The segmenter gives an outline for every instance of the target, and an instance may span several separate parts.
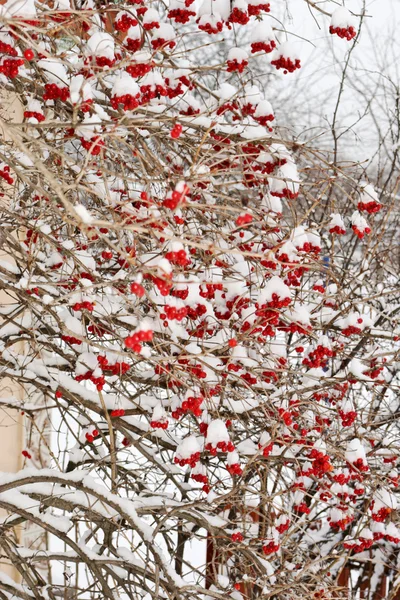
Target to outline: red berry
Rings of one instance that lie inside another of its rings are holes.
[[[145,292],[145,290],[143,286],[141,284],[137,283],[132,283],[130,287],[132,293],[136,295],[136,296],[140,298],[144,296]]]
[[[175,124],[175,125],[171,131],[170,134],[173,139],[177,139],[181,136],[183,128],[181,124]]]
[[[34,56],[34,53],[32,49],[26,49],[24,52],[24,58],[28,61],[29,61],[33,60]]]

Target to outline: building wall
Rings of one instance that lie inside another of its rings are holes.
[[[0,472],[15,472],[22,468],[23,462],[22,451],[24,447],[24,436],[23,417],[19,411],[4,408],[1,404],[1,398],[16,398],[20,401],[23,397],[23,389],[10,380],[2,379],[0,391]],[[23,108],[16,96],[0,91],[0,118],[16,122],[23,122]],[[4,561],[0,561],[0,569],[15,580],[19,580],[18,571]],[[0,306],[12,303],[14,299],[0,290]],[[12,260],[0,247],[0,260]],[[9,190],[10,196],[2,198],[2,202],[7,202],[15,191],[11,186]],[[7,140],[0,124],[0,142]],[[0,508],[0,518],[4,519],[5,513]],[[22,531],[15,531],[16,538],[20,535]]]

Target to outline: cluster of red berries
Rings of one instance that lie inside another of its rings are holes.
[[[302,503],[293,506],[293,510],[301,514],[308,514],[311,512],[310,509],[305,502],[300,502]]]
[[[176,139],[177,139],[181,136],[183,129],[182,125],[178,123],[176,123],[172,129],[170,133],[171,138]]]
[[[361,329],[358,327],[351,325],[349,325],[340,332],[347,337],[349,337],[352,335],[358,335],[361,333]]]
[[[200,422],[199,425],[199,430],[202,436],[203,435],[205,438],[207,435],[208,427],[208,423],[204,422]]]
[[[193,415],[198,417],[201,416],[202,411],[200,407],[205,399],[201,396],[197,397],[189,397],[183,401],[181,407],[179,407],[172,412],[172,416],[174,419],[178,419],[184,414],[192,413]]]
[[[379,365],[377,364],[377,360],[376,358],[371,361],[369,369],[363,372],[363,376],[364,374],[372,379],[377,379],[381,373],[384,369],[384,365]],[[382,362],[386,363],[386,359],[384,357]]]
[[[184,24],[188,22],[189,21],[191,17],[196,16],[196,13],[186,8],[185,9],[181,9],[177,8],[178,9],[173,9],[168,12],[168,18],[175,20],[176,23],[180,23]]]
[[[228,463],[227,466],[227,470],[231,475],[235,475],[240,476],[243,474],[243,471],[239,463],[234,463],[230,465]]]
[[[164,320],[176,320],[179,322],[183,320],[187,315],[188,311],[187,307],[178,308],[170,305],[166,305],[162,308],[164,312],[160,314],[160,318]]]
[[[285,284],[289,286],[299,287],[301,283],[301,279],[304,273],[304,268],[301,267],[288,271],[286,278],[284,280]]]
[[[352,470],[357,469],[358,471],[365,472],[369,471],[369,469],[368,465],[364,462],[363,458],[358,458],[350,464],[349,463],[349,468]]]
[[[355,552],[353,553],[358,553],[362,552],[367,549],[368,549],[373,545],[374,541],[374,539],[368,539],[360,537],[359,539],[354,541],[355,542],[349,541],[344,541],[343,543],[343,547],[348,550],[352,550]]]
[[[374,532],[373,533],[373,537],[375,541],[378,541],[384,538],[385,536],[384,532],[380,531],[376,531]]]
[[[210,23],[210,21],[206,21],[202,22],[199,20],[197,20],[199,30],[203,31],[209,35],[221,33],[223,28],[223,23],[222,21],[218,21],[215,23]]]
[[[172,287],[172,284],[167,275],[165,278],[157,277],[150,274],[145,274],[144,277],[145,279],[149,279],[153,281],[162,296],[168,296]]]
[[[88,327],[88,332],[89,332],[99,337],[103,337],[107,332],[108,331],[101,326],[91,323]]]
[[[330,457],[322,452],[318,451],[317,449],[313,448],[309,454],[309,458],[312,459],[312,474],[316,476],[316,477],[320,477],[325,474],[333,470],[332,464],[330,462]]]
[[[268,309],[266,304],[261,307],[256,303],[255,305],[256,309],[255,314],[259,319],[260,327],[264,329],[262,332],[264,336],[275,336],[275,332],[272,326],[277,326],[279,323],[279,315],[276,311]],[[241,328],[243,332],[250,330],[250,324],[246,320]],[[281,308],[278,305],[277,308]],[[279,301],[276,302],[279,304]]]
[[[107,67],[111,68],[115,63],[116,61],[114,57],[114,59],[110,59],[104,56],[96,56],[95,58],[95,62],[97,66],[102,68]]]
[[[91,155],[96,156],[100,154],[104,147],[105,143],[103,139],[99,136],[95,136],[90,139],[91,140],[87,140],[81,136],[80,141],[83,148],[88,151]]]
[[[95,306],[93,302],[85,301],[81,302],[77,302],[72,306],[72,310],[77,311],[87,310],[87,311],[91,312],[94,310],[94,306]]]
[[[90,111],[94,101],[92,100],[94,99],[86,99],[88,100],[84,100],[80,105],[80,110],[84,113],[86,113]]]
[[[301,64],[299,59],[292,59],[288,57],[280,56],[279,58],[271,61],[271,64],[276,67],[277,70],[283,69],[285,74],[294,72],[297,69],[301,69]]]
[[[270,555],[278,551],[281,545],[272,541],[267,544],[263,545],[262,550],[265,555]]]
[[[131,26],[135,26],[138,25],[138,21],[133,17],[127,13],[124,12],[118,19],[114,21],[114,26],[116,30],[123,32],[127,32]]]
[[[194,307],[188,307],[188,310],[187,315],[190,319],[194,320],[198,318],[201,318],[207,311],[207,307],[203,304],[198,304]]]
[[[162,48],[167,48],[168,46],[171,50],[175,47],[176,43],[174,40],[166,40],[163,38],[153,38],[151,42],[152,48],[156,51]]]
[[[8,58],[3,60],[0,66],[0,73],[4,74],[7,78],[13,79],[17,77],[19,72],[19,67],[23,65],[24,63],[23,59],[18,58],[14,59],[10,58],[9,60]]]
[[[124,111],[131,111],[136,109],[139,105],[139,93],[135,97],[131,94],[124,94],[120,96],[113,96],[110,101],[111,106],[114,110],[118,110],[120,105],[122,105]]]
[[[286,187],[285,187],[279,191],[275,191],[271,190],[271,195],[280,198],[285,198],[289,200],[293,200],[297,198],[299,194],[299,193],[292,190]],[[288,260],[284,260],[284,262],[289,262]],[[284,259],[280,259],[278,260],[282,260]]]
[[[160,27],[160,23],[157,21],[149,21],[143,23],[143,27],[146,31],[150,31],[154,29],[159,29]]]
[[[130,365],[125,362],[117,362],[113,364],[109,364],[107,358],[104,356],[98,356],[97,359],[98,362],[103,371],[109,371],[113,375],[118,375],[120,376],[126,373],[130,369]]]
[[[264,457],[268,457],[271,453],[273,448],[273,444],[272,442],[263,447],[260,444],[259,447],[262,448],[262,453]]]
[[[335,33],[339,37],[346,40],[351,41],[356,35],[356,31],[353,26],[352,26],[345,28],[337,27],[333,27],[332,24],[329,28],[329,30],[330,34],[334,35]]]
[[[24,117],[25,119],[34,118],[39,122],[43,122],[45,119],[45,115],[39,112],[33,111],[24,111]]]
[[[223,289],[223,284],[203,283],[200,287],[199,295],[203,298],[205,298],[211,300],[215,298],[215,292],[218,291],[222,291]]]
[[[197,473],[191,475],[191,478],[195,481],[199,483],[202,483],[207,484],[208,482],[208,476],[203,474]]]
[[[272,122],[275,118],[273,114],[268,114],[256,117],[258,116],[253,116],[253,117],[259,124],[263,126],[267,126],[269,122]]]
[[[267,304],[268,307],[278,309],[286,307],[291,303],[291,299],[290,297],[282,298],[276,293],[272,293],[271,299]]]
[[[158,421],[153,421],[153,419],[150,423],[150,426],[155,429],[162,429],[164,430],[168,429],[168,424],[169,426],[168,420]]]
[[[87,432],[85,435],[86,440],[90,443],[93,443],[94,439],[99,436],[99,432],[97,429],[93,429],[91,433]]]
[[[7,165],[6,165],[1,169],[0,170],[0,177],[4,179],[9,185],[13,184],[14,180],[10,175],[10,167]]]
[[[279,415],[283,420],[286,426],[290,426],[292,424],[293,420],[293,416],[291,412],[283,408],[279,408],[278,411]]]
[[[258,381],[257,378],[249,373],[245,373],[240,375],[241,379],[243,379],[248,385],[253,386],[251,385],[256,385]]]
[[[357,415],[356,411],[350,411],[345,413],[344,411],[340,409],[339,411],[339,415],[342,421],[343,428],[344,427],[350,427],[354,422],[357,416]]]
[[[267,42],[255,42],[251,43],[251,53],[255,53],[260,52],[262,51],[266,53],[270,53],[276,48],[276,44],[275,40],[271,40]]]
[[[135,78],[142,77],[148,73],[150,72],[153,67],[153,63],[131,63],[133,64],[127,66],[126,69],[130,76]],[[140,40],[134,40],[139,43],[139,49],[141,45],[141,44]]]
[[[75,376],[76,381],[78,382],[90,380],[96,387],[98,391],[102,390],[105,384],[105,379],[103,375],[96,377],[93,375],[93,371],[88,370],[86,373]]]
[[[74,337],[75,336],[62,335],[62,337],[61,339],[65,342],[71,345],[81,345],[82,343],[83,342],[79,339]]]
[[[249,15],[247,11],[242,10],[235,6],[231,13],[228,20],[228,23],[234,23],[238,24],[245,25],[249,22]]]
[[[398,537],[393,536],[386,534],[385,537],[386,541],[388,541],[395,544],[399,544],[400,542],[400,538]]]
[[[216,456],[218,451],[219,450],[224,453],[228,452],[232,452],[236,449],[234,445],[231,441],[227,442],[221,441],[216,444],[216,446],[215,446],[211,443],[207,443],[205,446],[205,450],[209,451],[212,456]]]
[[[192,468],[194,468],[198,462],[199,462],[201,453],[200,452],[196,452],[191,455],[187,458],[180,458],[176,456],[174,458],[174,463],[179,465],[180,466],[184,466],[188,465]]]
[[[129,336],[125,340],[125,347],[132,349],[135,353],[140,353],[142,346],[142,342],[151,342],[153,339],[153,330],[141,330]]]
[[[348,515],[343,518],[337,521],[332,521],[330,517],[327,518],[330,527],[335,529],[339,529],[343,532],[347,527],[353,520],[355,516],[349,515]]]
[[[230,372],[234,372],[236,373],[242,370],[242,366],[238,364],[234,363],[228,363],[227,366],[227,370]]]
[[[222,115],[228,111],[233,112],[239,109],[239,104],[236,102],[226,102],[217,108],[217,115]],[[215,140],[222,142],[226,142],[228,146],[230,144],[230,140],[225,138],[221,135],[217,135],[214,131],[210,131],[210,136]],[[214,148],[220,148],[220,146],[214,146]]]
[[[54,83],[46,83],[45,86],[45,91],[42,98],[46,101],[49,100],[57,100],[66,101],[69,97],[69,87],[61,87]]]
[[[312,253],[318,254],[321,252],[321,248],[319,246],[315,246],[311,243],[307,241],[301,246],[296,246],[296,248],[299,252],[303,252],[307,253],[311,252]]]
[[[165,254],[165,258],[167,259],[173,264],[181,266],[186,266],[190,264],[190,260],[187,256],[186,251],[182,249],[176,252],[172,251],[170,251]]]
[[[39,236],[38,232],[33,230],[34,229],[28,229],[26,233],[26,238],[24,241],[24,245],[25,243],[27,247],[31,244],[35,244],[38,240]],[[4,167],[4,169],[7,173],[10,169],[10,167]]]
[[[190,191],[187,185],[183,185],[181,189],[176,189],[170,194],[167,197],[163,202],[163,206],[172,210],[175,210],[180,204],[184,203],[189,192]]]
[[[23,449],[22,454],[25,458],[31,459],[32,457],[28,450],[24,450]]]
[[[251,214],[247,213],[238,216],[235,222],[236,226],[240,226],[248,224],[252,222],[253,221],[253,217]]]
[[[130,291],[135,295],[140,298],[144,296],[145,292],[145,290],[143,286],[141,284],[137,283],[132,283],[130,286]]]
[[[173,81],[170,86],[167,82],[170,79],[166,78],[165,81],[167,84],[167,94],[168,98],[173,99],[180,96],[184,93],[184,90],[180,81]]]
[[[318,345],[315,350],[309,353],[309,355],[303,359],[302,364],[310,368],[318,368],[321,366],[325,366],[328,358],[332,357],[334,353],[332,350],[322,345]]]
[[[265,12],[270,12],[270,4],[265,2],[260,2],[253,4],[250,1],[248,8],[248,14],[251,16],[259,16],[263,10]]]
[[[139,51],[143,44],[143,41],[141,37],[137,38],[131,38],[127,37],[124,42],[124,43],[129,51],[134,53],[138,51]],[[132,74],[130,70],[131,67],[137,67],[141,66],[141,63],[136,64],[135,62],[134,64],[127,67],[128,74],[129,73],[130,73],[132,77],[138,77],[141,75]],[[143,76],[146,73],[142,73]]]
[[[244,537],[242,533],[240,532],[236,532],[231,534],[231,540],[234,542],[242,542],[244,539]]]
[[[290,525],[290,521],[288,518],[285,522],[275,525],[276,530],[281,534],[282,534],[286,531],[287,531]]]
[[[165,97],[168,95],[167,89],[165,86],[158,84],[154,85],[141,85],[140,89],[142,96],[140,102],[142,105],[149,102],[154,99],[160,97],[158,96]]]
[[[13,57],[17,57],[18,56],[18,52],[17,51],[14,47],[9,44],[2,41],[0,41],[0,53],[7,54]]]
[[[237,72],[242,73],[247,66],[248,66],[248,62],[247,60],[243,60],[239,61],[236,59],[232,59],[234,60],[227,60],[227,72]]]
[[[125,414],[125,409],[121,408],[122,409],[113,409],[110,414],[110,416],[115,418],[119,417],[123,417]]]
[[[352,229],[353,231],[359,239],[363,239],[365,235],[367,235],[371,233],[371,228],[367,226],[363,229],[362,230],[357,227],[356,225],[352,225]]]
[[[341,485],[345,485],[346,484],[350,481],[350,473],[347,474],[343,473],[338,473],[334,475],[333,476],[333,480]]]
[[[359,202],[358,205],[358,210],[367,212],[369,214],[373,214],[378,212],[381,210],[382,206],[379,202],[373,200],[369,202]]]
[[[346,232],[346,230],[338,225],[334,225],[336,226],[330,228],[329,231],[332,234],[344,235]]]
[[[372,502],[370,507],[372,511],[372,519],[376,522],[384,522],[391,513],[392,511],[390,508],[386,507],[382,507],[376,512],[373,511],[373,502]]]
[[[31,289],[27,289],[26,292],[29,295],[33,295],[33,294],[39,297],[40,295],[40,291],[38,287],[35,287]]]

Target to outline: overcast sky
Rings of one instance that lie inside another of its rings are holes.
[[[398,37],[400,22],[400,0],[368,0],[366,4],[367,13],[361,35],[350,60],[349,79],[344,89],[339,116],[342,127],[351,126],[352,132],[345,135],[342,142],[355,153],[358,160],[368,159],[376,148],[376,119],[383,130],[387,130],[387,121],[390,111],[390,103],[394,104],[394,97],[388,102],[384,95],[382,75],[389,75],[394,82],[400,84],[398,65],[400,58],[400,41]],[[289,100],[299,108],[290,115],[278,113],[286,109],[285,102],[275,108],[280,121],[288,122],[303,138],[312,137],[314,125],[322,126],[325,117],[328,132],[336,101],[344,63],[351,43],[329,34],[329,18],[309,8],[305,0],[286,0],[281,6],[282,14],[287,30],[300,38],[291,37],[301,49],[303,69],[289,76],[296,80],[296,95]],[[319,3],[328,13],[343,5],[356,14],[361,14],[363,0],[353,0],[339,1],[327,0]],[[373,99],[372,106],[367,106],[360,93],[363,88]],[[271,11],[278,0],[271,0]],[[276,82],[281,91],[283,82]],[[288,89],[293,90],[292,81]],[[352,82],[359,91],[353,89]]]

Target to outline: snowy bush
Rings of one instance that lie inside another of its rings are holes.
[[[234,598],[337,598],[339,573],[347,559],[361,571],[391,557],[400,540],[393,518],[398,505],[398,402],[395,396],[398,329],[395,280],[378,278],[377,259],[385,203],[365,177],[359,184],[350,169],[340,169],[322,153],[293,141],[276,118],[274,101],[251,74],[257,59],[289,88],[302,70],[301,45],[294,36],[288,42],[273,19],[275,2],[256,0],[153,1],[129,0],[120,4],[84,2],[77,8],[65,0],[51,4],[10,0],[1,8],[1,84],[24,108],[23,123],[1,122],[2,249],[8,257],[0,263],[0,282],[7,301],[2,305],[1,360],[3,382],[23,387],[23,400],[1,397],[2,405],[24,413],[28,432],[22,471],[0,477],[0,507],[8,512],[2,526],[1,554],[21,572],[21,585],[1,575],[0,588],[3,598]],[[13,527],[28,522],[47,535],[47,551],[14,542]],[[356,35],[357,19],[342,11],[326,21],[326,30],[351,39]]]

